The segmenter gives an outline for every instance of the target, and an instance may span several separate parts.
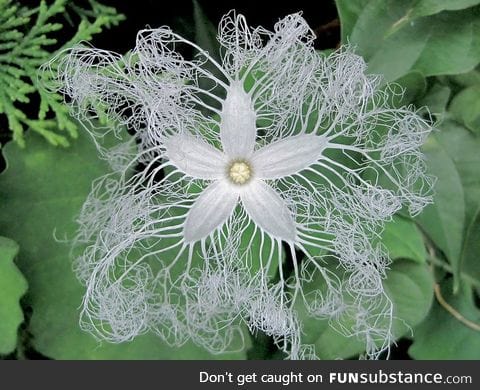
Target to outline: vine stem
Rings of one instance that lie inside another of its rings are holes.
[[[460,322],[466,326],[476,331],[480,332],[480,325],[466,318],[459,312],[448,303],[444,298],[441,292],[439,284],[435,282],[434,286],[434,290],[435,296],[440,305],[446,310],[455,318]]]
[[[470,320],[465,317],[457,310],[446,301],[442,294],[440,286],[435,280],[434,283],[434,294],[439,304],[449,313],[456,319],[464,325],[473,330],[480,332],[480,324],[477,323]],[[439,266],[448,271],[451,272],[451,268],[442,262],[436,260],[434,248],[428,245],[428,249],[430,260],[431,269],[433,275],[435,266]]]

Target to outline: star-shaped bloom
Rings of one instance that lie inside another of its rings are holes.
[[[192,243],[203,239],[222,226],[232,214],[236,206],[240,202],[254,223],[272,237],[293,244],[297,238],[297,229],[295,219],[287,204],[278,191],[270,186],[267,181],[287,177],[306,169],[319,160],[327,142],[326,138],[320,135],[299,133],[260,147],[255,150],[257,136],[256,115],[251,99],[239,82],[235,82],[228,88],[221,114],[220,136],[222,151],[190,134],[178,134],[170,137],[165,141],[166,156],[172,165],[185,174],[193,178],[207,180],[211,182],[198,198],[187,214],[183,231],[184,242]]]
[[[394,308],[383,287],[389,256],[372,239],[401,207],[415,215],[430,201],[431,180],[426,174],[420,147],[432,128],[409,107],[395,107],[390,101],[390,88],[379,89],[381,78],[365,74],[367,64],[347,46],[327,56],[313,50],[314,35],[300,14],[290,15],[277,23],[272,31],[247,26],[244,16],[231,13],[222,18],[219,29],[221,60],[165,27],[140,31],[135,49],[124,56],[81,46],[64,53],[45,68],[53,73],[54,88],[64,92],[78,117],[97,138],[105,135],[97,120],[108,118],[107,127],[120,137],[125,126],[135,137],[112,150],[100,149],[115,171],[97,181],[79,217],[80,228],[76,241],[87,246],[75,262],[77,274],[87,287],[82,309],[82,326],[101,338],[117,342],[131,339],[142,332],[153,331],[171,345],[181,345],[188,339],[216,353],[237,347],[247,325],[251,332],[264,331],[292,358],[310,358],[315,352],[301,341],[304,321],[325,320],[343,334],[364,339],[367,354],[372,357],[388,347],[395,335],[391,334]],[[178,53],[184,44],[197,51],[197,58],[189,61]]]

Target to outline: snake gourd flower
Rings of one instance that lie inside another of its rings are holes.
[[[76,47],[55,58],[50,87],[63,93],[79,119],[98,140],[105,128],[118,134],[125,127],[135,134],[133,140],[109,150],[100,147],[101,155],[112,163],[112,173],[96,181],[79,217],[78,243],[86,248],[75,262],[75,270],[86,288],[82,309],[82,326],[102,339],[120,343],[150,330],[172,345],[183,345],[188,339],[216,354],[236,347],[246,325],[251,332],[266,332],[291,359],[315,358],[314,348],[303,341],[304,321],[326,320],[340,333],[363,340],[367,356],[374,358],[391,345],[394,308],[382,285],[389,265],[388,253],[373,239],[397,210],[417,214],[431,201],[432,178],[425,174],[424,158],[420,149],[432,127],[411,108],[391,105],[393,87],[381,87],[381,77],[367,74],[365,61],[346,46],[326,56],[313,50],[314,34],[300,14],[291,14],[275,24],[273,31],[248,26],[244,16],[231,12],[220,21],[218,38],[221,48],[221,61],[166,27],[139,31],[135,48],[125,56],[85,46]],[[178,51],[188,46],[198,54],[192,59],[185,59]]]

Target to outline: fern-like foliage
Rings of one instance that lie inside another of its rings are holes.
[[[39,133],[51,144],[65,146],[69,144],[69,138],[77,137],[77,124],[70,116],[61,96],[57,94],[48,92],[41,88],[42,81],[38,79],[38,67],[46,62],[57,52],[84,40],[90,40],[94,34],[119,23],[125,17],[112,8],[93,0],[88,1],[88,8],[83,8],[68,0],[41,1],[38,7],[32,9],[21,5],[15,0],[0,0],[0,114],[5,115],[14,141],[24,147],[24,133],[27,128]],[[71,38],[60,47],[55,37],[70,19],[69,11],[75,13],[81,20],[76,31]],[[24,112],[22,104],[30,104],[35,93],[39,95],[38,113],[33,118]],[[50,111],[52,119],[46,117]],[[52,53],[52,47],[57,48]],[[57,131],[64,131],[63,135]]]

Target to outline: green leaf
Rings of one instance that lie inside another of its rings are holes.
[[[0,338],[0,354],[9,354],[15,350],[17,343],[17,332],[19,325],[24,321],[23,313],[19,302],[20,298],[24,295],[27,289],[27,283],[24,277],[15,264],[14,259],[18,253],[19,247],[14,241],[4,237],[0,237]]]
[[[451,94],[451,89],[447,86],[443,85],[439,83],[434,83],[428,90],[425,95],[415,102],[416,107],[420,107],[427,106],[431,114],[435,115],[438,121],[443,120],[448,102]]]
[[[348,43],[348,39],[351,35],[356,22],[357,22],[358,17],[361,13],[370,0],[360,0],[356,1],[348,0],[337,0],[335,1],[341,24],[341,42],[344,44]]]
[[[433,280],[427,265],[403,259],[393,262],[384,282],[384,287],[393,304],[394,311],[393,333],[397,339],[406,334],[415,326],[423,320],[427,314],[431,305],[433,294]],[[315,343],[317,355],[322,359],[348,358],[364,352],[364,343],[352,337],[346,337],[332,328],[326,320],[322,321],[308,318],[303,321],[305,334],[310,336],[310,341]],[[317,288],[322,288],[322,280],[317,280],[313,285]],[[330,270],[335,272],[335,266],[329,266]]]
[[[217,28],[213,24],[207,17],[200,6],[197,0],[193,0],[193,6],[194,14],[193,16],[195,28],[195,42],[203,49],[209,52],[209,53],[213,58],[218,59],[219,57],[219,51],[220,45],[217,39]],[[215,70],[218,72],[218,69]]]
[[[396,94],[392,97],[393,102],[391,103],[396,107],[401,107],[407,105],[413,101],[419,98],[424,95],[427,87],[426,81],[424,76],[421,72],[413,71],[406,74],[395,81],[395,84],[399,85],[402,89],[402,93]]]
[[[427,254],[421,233],[415,223],[410,220],[397,215],[395,215],[392,221],[386,224],[385,229],[381,236],[381,242],[387,249],[391,259],[410,259],[420,263],[425,263]]]
[[[480,264],[479,260],[480,248],[480,206],[475,214],[475,215],[467,229],[464,242],[462,256],[462,271],[476,282],[477,287],[480,286]]]
[[[480,6],[457,11],[444,12],[429,16],[418,18],[406,24],[402,22],[409,11],[416,2],[412,0],[401,1],[389,0],[370,0],[363,6],[349,37],[349,41],[356,46],[358,51],[368,62],[370,72],[384,75],[386,81],[396,80],[412,70],[420,71],[426,76],[461,73],[471,70],[480,62]]]
[[[457,272],[466,266],[465,272],[472,273],[472,277],[479,280],[478,251],[478,215],[480,208],[480,173],[479,169],[480,165],[480,137],[473,134],[463,127],[452,121],[447,121],[441,125],[441,131],[437,133],[437,140],[454,163],[462,183],[464,196],[465,210],[465,217],[461,256],[458,263]],[[459,280],[457,276],[455,287],[458,288]]]
[[[460,177],[464,191],[466,210],[466,215],[465,226],[469,225],[474,217],[477,210],[480,205],[480,173],[479,169],[480,165],[480,137],[473,134],[463,127],[452,121],[445,121],[440,127],[441,130],[435,135],[438,141],[454,163]]]
[[[422,228],[439,248],[444,252],[453,268],[455,277],[458,278],[460,270],[460,261],[465,219],[465,207],[464,192],[460,176],[456,166],[454,162],[445,149],[444,145],[438,141],[436,135],[428,138],[424,146],[425,153],[427,160],[429,171],[432,174],[438,179],[434,188],[435,192],[433,203],[426,207],[416,220]]]
[[[480,0],[453,0],[418,0],[412,9],[411,15],[415,17],[432,15],[447,10],[459,10],[474,6],[480,3]]]
[[[480,359],[480,340],[479,333],[460,322],[448,312],[436,301],[427,317],[414,331],[415,336],[414,341],[409,350],[409,354],[415,359],[455,360],[470,359]],[[472,289],[468,284],[464,284],[457,294],[453,294],[451,279],[442,285],[441,291],[446,302],[450,305],[464,317],[473,322],[480,323],[480,312],[474,302]]]
[[[253,222],[250,223],[241,236],[241,241],[239,249],[240,256],[244,256],[248,253],[252,261],[249,271],[253,277],[260,269],[266,267],[265,261],[271,256],[276,260],[272,262],[268,270],[264,271],[268,275],[269,279],[273,279],[278,274],[279,268],[279,263],[284,264],[286,256],[286,251],[282,250],[279,254],[279,248],[276,241],[265,239],[258,230]]]
[[[46,145],[36,133],[30,133],[27,138],[30,146],[27,153],[11,142],[3,149],[9,168],[0,177],[0,230],[16,240],[22,248],[22,255],[18,265],[29,281],[30,287],[28,298],[33,311],[29,330],[33,337],[33,347],[46,356],[57,359],[208,359],[245,358],[245,352],[217,355],[212,355],[189,342],[180,348],[169,348],[157,337],[151,334],[140,336],[131,342],[119,344],[99,343],[91,335],[79,330],[79,309],[85,289],[76,279],[73,273],[68,243],[57,241],[72,237],[76,227],[74,220],[91,188],[92,180],[109,171],[105,162],[98,159],[96,148],[87,136],[81,135],[75,145],[66,150]]]
[[[459,10],[474,6],[480,3],[479,0],[418,0],[413,3],[411,8],[407,9],[406,13],[395,25],[393,31],[397,30],[406,24],[411,22],[418,17],[434,15],[443,11]]]
[[[195,29],[195,34],[194,35],[196,44],[201,48],[207,51],[212,58],[218,62],[220,62],[220,44],[217,38],[217,29],[207,17],[197,1],[193,0],[193,21]],[[211,79],[201,78],[199,80],[199,86],[203,89],[213,91],[217,96],[222,97],[224,93],[223,89],[219,88]],[[210,61],[206,61],[203,67],[207,70],[214,76],[220,79],[224,77],[220,70]],[[219,102],[212,98],[207,96],[205,100],[206,103],[213,107],[217,107]]]
[[[455,83],[461,86],[466,87],[473,86],[475,85],[480,86],[480,71],[476,69],[469,72],[464,73],[451,76],[450,77]]]
[[[466,88],[456,95],[450,103],[449,110],[452,114],[452,118],[464,124],[469,129],[478,134],[480,134],[480,85],[477,85]]]

